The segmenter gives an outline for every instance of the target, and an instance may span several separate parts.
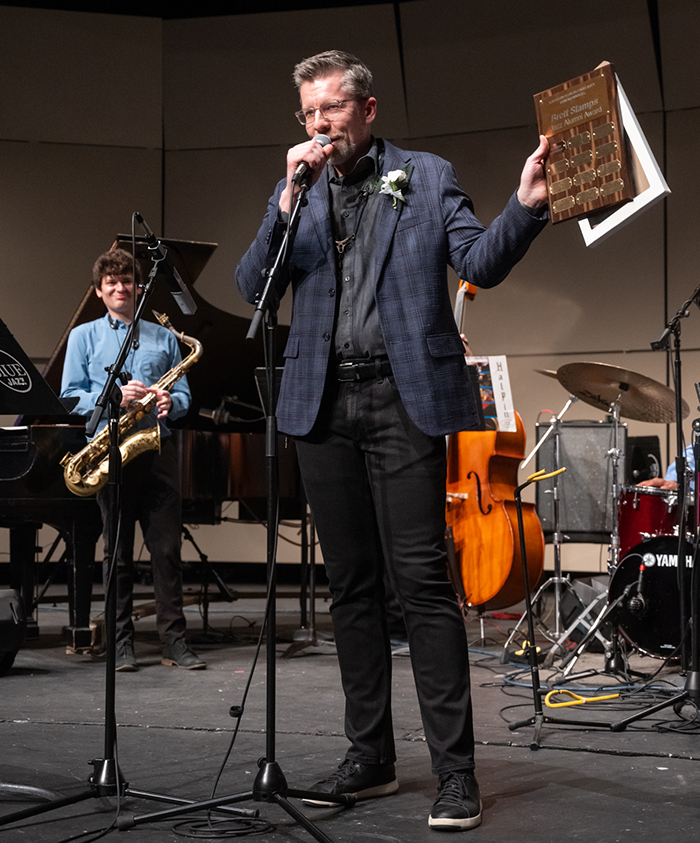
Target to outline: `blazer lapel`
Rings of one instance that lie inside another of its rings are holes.
[[[335,257],[332,250],[333,242],[327,174],[324,172],[307,196],[308,200],[307,208],[301,210],[302,216],[306,210],[311,218],[314,229],[319,241],[325,259],[335,265]]]
[[[376,285],[386,260],[388,251],[390,246],[405,203],[397,200],[397,208],[393,207],[392,197],[382,194],[377,197],[379,204],[376,219],[376,238],[374,254],[374,274],[373,283]],[[404,168],[410,161],[410,157],[404,154],[394,146],[385,142],[385,157],[381,175],[387,175],[390,171]]]

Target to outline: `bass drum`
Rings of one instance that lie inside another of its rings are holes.
[[[620,633],[639,652],[658,658],[668,658],[679,648],[681,641],[680,597],[677,575],[678,538],[673,536],[663,536],[639,543],[629,551],[613,572],[609,587],[609,602],[623,595],[629,585],[628,596],[619,603],[614,616]],[[690,568],[693,559],[691,553],[686,557],[685,604],[689,609],[690,591]],[[641,594],[643,598],[643,609],[633,602],[638,593],[638,584],[641,564],[646,567],[641,576]]]

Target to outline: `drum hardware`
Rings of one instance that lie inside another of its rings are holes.
[[[525,483],[516,488],[514,495],[517,511],[523,571],[524,595],[526,610],[525,615],[527,619],[528,640],[523,648],[529,663],[531,676],[534,711],[533,715],[508,726],[509,730],[514,731],[527,725],[534,725],[533,737],[530,743],[530,749],[534,751],[540,748],[540,734],[544,724],[570,725],[599,727],[604,724],[598,721],[569,720],[544,714],[542,700],[544,693],[540,683],[532,604],[526,558],[526,551],[521,498],[522,490],[532,483],[543,480],[552,475],[543,469],[527,478]],[[559,473],[566,469],[558,469]]]
[[[545,434],[535,446],[525,460],[521,463],[520,468],[525,468],[547,439],[550,434],[554,434],[553,469],[547,476],[553,476],[553,485],[552,490],[554,531],[553,536],[554,564],[554,574],[539,587],[531,601],[535,605],[551,586],[554,591],[554,630],[545,632],[545,637],[553,641],[553,646],[545,661],[557,651],[561,651],[560,642],[566,638],[561,628],[561,602],[563,589],[574,590],[569,576],[562,576],[561,567],[561,546],[566,538],[560,529],[559,496],[558,475],[561,469],[559,450],[560,423],[563,416],[579,398],[571,394],[560,413],[552,418],[550,425]],[[526,618],[527,612],[524,611],[505,643],[501,657],[502,664],[507,661],[509,647]]]
[[[608,559],[608,569],[611,574],[616,570],[623,556],[630,548],[631,534],[625,533],[625,545],[621,546],[619,510],[622,493],[619,478],[621,451],[619,447],[620,416],[657,423],[670,423],[678,416],[687,417],[689,410],[688,405],[668,387],[647,377],[620,367],[590,362],[567,364],[556,370],[537,370],[543,374],[555,378],[569,391],[570,397],[566,409],[573,400],[579,399],[590,405],[607,411],[613,418],[613,446],[607,453],[612,465],[612,520]],[[573,621],[563,635],[559,635],[548,657],[550,663],[557,654],[562,652],[561,642],[580,624],[589,629],[582,640],[566,658],[563,666],[572,668],[575,661],[596,635],[600,639],[600,627],[610,614],[609,607],[603,607],[591,625],[589,617],[603,600],[599,597]],[[610,643],[604,639],[606,652],[610,651],[610,668],[620,670],[619,643],[614,632]],[[557,539],[561,540],[557,510],[555,505],[555,580],[561,580]],[[553,493],[556,502],[557,491],[555,486]],[[555,447],[555,461],[559,457]],[[563,413],[552,422],[558,421]],[[546,436],[538,444],[539,448]]]
[[[624,601],[636,599],[633,590],[635,582],[629,584],[617,598],[603,607],[580,642],[561,662],[562,679],[552,684],[576,681],[598,674],[619,677],[628,679],[633,676],[645,680],[651,677],[648,674],[630,669],[625,656],[620,646],[620,637],[616,627],[616,614],[619,606]],[[574,666],[600,628],[609,618],[613,626],[613,633],[605,654],[605,662],[603,670],[592,669],[576,674],[571,673]],[[608,596],[603,593],[602,597]]]
[[[617,396],[607,410],[613,418],[613,447],[608,451],[606,456],[611,459],[612,469],[612,484],[611,495],[613,508],[612,513],[612,528],[608,553],[608,570],[613,571],[617,566],[620,556],[620,542],[618,508],[620,494],[619,477],[619,468],[621,453],[619,442],[620,409],[622,402],[623,391],[621,387]],[[562,662],[565,675],[595,636],[603,642],[606,653],[611,652],[613,661],[617,662],[618,645],[617,634],[614,628],[610,642],[603,637],[599,629],[607,617],[604,607],[594,622],[590,624],[588,617],[606,595],[599,595],[570,625],[563,636],[564,640],[581,624],[588,628],[583,638]],[[558,650],[563,655],[559,642],[550,654],[552,662]]]

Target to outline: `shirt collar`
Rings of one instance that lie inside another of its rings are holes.
[[[356,184],[364,180],[370,175],[378,172],[378,146],[376,138],[372,137],[372,141],[368,153],[359,159],[351,172],[343,177],[338,176],[331,163],[328,164],[329,170],[329,181],[334,184],[339,184],[349,186]]]

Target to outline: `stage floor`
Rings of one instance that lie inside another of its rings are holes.
[[[573,720],[575,725],[543,724],[538,751],[532,751],[533,727],[507,728],[534,713],[529,672],[512,663],[501,664],[502,645],[514,621],[507,617],[486,619],[483,642],[478,621],[469,621],[478,774],[484,803],[483,825],[467,834],[483,843],[558,843],[563,840],[612,841],[694,841],[700,832],[700,727],[687,724],[696,712],[687,704],[678,715],[669,708],[616,732],[607,727],[684,687],[678,668],[664,668],[646,691],[640,680],[622,699],[546,710],[544,714]],[[196,605],[186,609],[193,646],[209,663],[206,671],[187,671],[163,667],[152,616],[137,621],[136,650],[140,671],[115,675],[119,766],[131,789],[198,801],[210,798],[237,725],[228,710],[240,704],[250,678],[264,602],[243,586],[235,603],[212,603],[208,614],[213,634],[202,636],[202,620]],[[67,617],[64,605],[42,606],[39,618],[41,635],[18,653],[14,666],[0,681],[0,814],[6,815],[32,806],[16,787],[44,788],[62,797],[89,791],[90,761],[104,754],[105,661],[89,656],[66,654],[59,632]],[[299,624],[298,602],[286,586],[278,599],[277,685],[275,754],[290,788],[304,788],[333,770],[344,756],[343,704],[334,645],[324,639],[289,656],[288,649]],[[408,657],[399,650],[394,658],[394,713],[400,789],[396,796],[360,802],[350,810],[312,809],[292,799],[328,838],[341,843],[421,843],[441,838],[426,825],[435,792]],[[250,792],[259,760],[268,750],[264,647],[252,679],[235,743],[216,788],[216,796]],[[110,826],[116,815],[116,799],[90,796],[87,800],[0,828],[0,841],[52,843]],[[238,806],[257,809],[273,826],[257,837],[271,843],[300,843],[313,837],[277,805],[244,801]],[[192,835],[192,824],[205,819],[201,814],[136,825],[128,834],[129,841],[179,841]],[[565,686],[608,694],[630,688],[621,678],[597,675]],[[138,818],[166,808],[166,804],[126,796],[120,812]],[[327,600],[317,600],[317,632],[331,635]],[[604,655],[585,652],[575,670],[603,670]],[[663,667],[660,660],[632,654],[631,667],[650,673]],[[560,660],[540,668],[541,681],[552,681]],[[114,830],[107,837],[116,840],[123,832]],[[601,726],[577,725],[591,719]]]

